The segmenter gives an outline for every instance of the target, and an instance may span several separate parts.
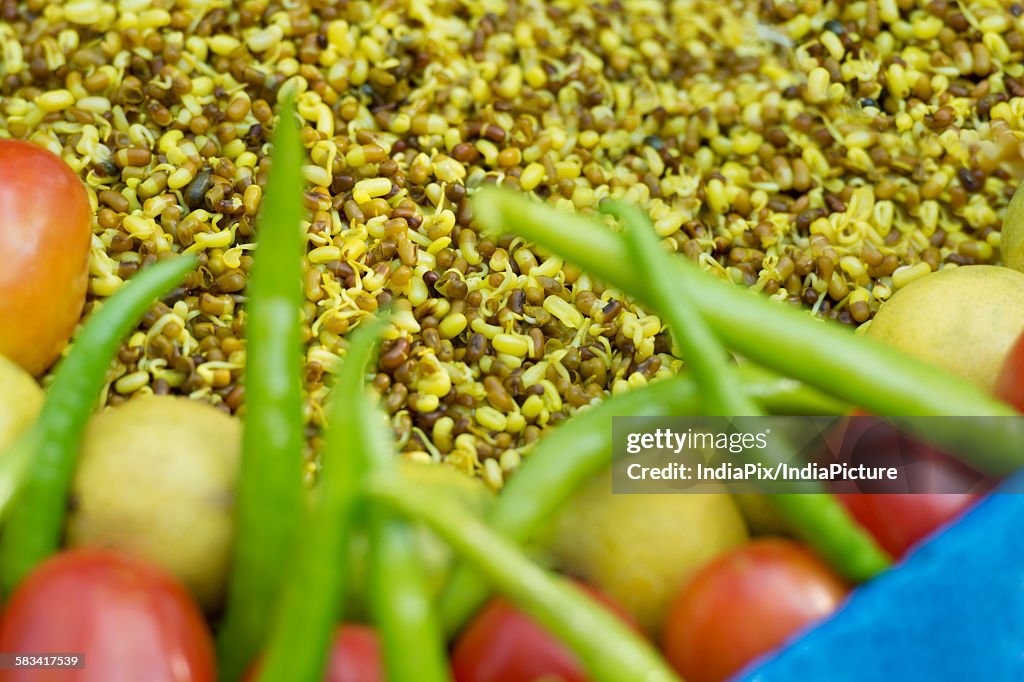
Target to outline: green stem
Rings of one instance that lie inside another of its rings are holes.
[[[575,652],[595,681],[603,682],[668,682],[678,680],[655,649],[616,617],[565,579],[547,572],[528,559],[514,544],[471,516],[442,493],[420,483],[412,484],[393,474],[372,479],[369,492],[374,498],[409,518],[425,523],[479,570],[502,593]]]
[[[246,412],[243,436],[243,452],[238,490],[237,533],[224,622],[218,641],[223,680],[236,681],[263,644],[282,588],[288,563],[281,560],[293,550],[300,521],[304,515],[302,393],[302,342],[299,320],[303,298],[301,288],[303,241],[302,226],[302,146],[293,117],[294,103],[284,101],[274,137],[271,177],[260,215],[256,259],[249,285],[247,311]]]
[[[86,322],[65,359],[60,362],[36,423],[15,443],[12,460],[5,464],[5,485],[0,501],[0,510],[6,509],[12,494],[17,496],[18,504],[11,506],[9,519],[0,542],[0,575],[5,590],[9,591],[38,563],[58,549],[61,540],[68,493],[74,473],[80,438],[105,383],[107,371],[121,341],[158,297],[168,293],[196,264],[191,255],[161,261],[140,271],[113,296],[106,300]]]

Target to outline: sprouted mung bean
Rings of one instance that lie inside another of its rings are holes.
[[[384,304],[393,304],[392,324],[373,383],[382,393],[401,448],[411,459],[449,461],[499,487],[543,430],[609,392],[622,392],[679,370],[661,321],[586,274],[515,239],[484,236],[475,229],[466,194],[486,182],[518,186],[569,210],[590,211],[606,196],[642,205],[667,244],[720,276],[849,324],[864,323],[894,290],[945,265],[993,262],[998,256],[1001,215],[1024,166],[1020,136],[1024,90],[1024,13],[1019,3],[892,0],[766,2],[477,2],[180,1],[0,0],[0,136],[27,138],[62,155],[87,183],[96,213],[89,285],[92,303],[110,295],[141,266],[183,250],[197,255],[201,264],[171,298],[154,306],[119,353],[105,396],[110,405],[147,393],[183,393],[233,412],[244,410],[245,298],[257,212],[269,166],[268,136],[281,93],[297,94],[306,158],[308,241],[303,285],[307,432],[315,445],[327,386],[347,347],[346,335]]]

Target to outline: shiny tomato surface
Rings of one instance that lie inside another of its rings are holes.
[[[718,682],[726,679],[759,656],[774,650],[811,623],[831,613],[844,598],[848,588],[842,579],[806,548],[792,541],[779,539],[761,539],[721,556],[704,567],[686,584],[673,602],[663,635],[663,649],[668,660],[687,682]]]
[[[345,624],[336,629],[323,682],[386,682],[386,677],[380,642],[375,630],[369,626],[358,624]],[[258,660],[244,677],[244,682],[257,682],[261,664]]]
[[[1010,403],[1019,411],[1024,413],[1024,331],[1018,338],[1005,359],[1000,372],[995,389],[996,395]]]
[[[896,559],[901,558],[911,548],[944,525],[954,520],[980,497],[970,493],[946,493],[942,494],[846,494],[837,496],[856,521],[869,532],[883,549]]]
[[[568,648],[537,623],[517,609],[504,598],[496,598],[486,605],[467,626],[454,645],[452,652],[452,668],[456,682],[575,682],[588,682],[590,678],[577,658]],[[621,607],[592,587],[580,583],[579,587],[635,629],[637,624]]]
[[[24,579],[9,599],[0,628],[0,651],[12,653],[78,654],[84,656],[84,666],[76,669],[42,668],[7,669],[0,671],[1,682],[213,682],[216,678],[216,665],[212,637],[200,611],[185,588],[162,569],[136,559],[106,551],[78,550],[61,553],[46,561]]]
[[[15,140],[0,140],[0,353],[21,365],[32,374],[39,375],[54,362],[68,342],[83,308],[88,282],[88,255],[91,242],[92,211],[84,185],[66,163],[51,152],[33,144]]]

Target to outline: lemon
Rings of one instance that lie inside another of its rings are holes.
[[[111,548],[153,561],[179,577],[208,612],[216,611],[223,601],[235,528],[234,507],[241,446],[241,427],[239,421],[206,403],[170,396],[143,396],[96,415],[85,430],[72,491],[72,503],[66,529],[68,545]]]
[[[36,419],[43,402],[43,392],[33,377],[18,365],[0,355],[0,450],[11,444],[16,437]]]
[[[920,359],[951,371],[988,389],[992,388],[1011,345],[1024,329],[1024,273],[1002,267],[989,265],[975,265],[943,269],[914,281],[896,292],[879,310],[867,329],[866,335],[886,343]]]
[[[573,497],[555,519],[544,544],[558,567],[591,583],[625,608],[647,632],[654,634],[660,631],[672,598],[692,574],[722,552],[745,543],[748,537],[743,518],[731,496],[723,492],[712,494],[685,493],[675,494],[612,494],[610,473],[590,482]],[[710,485],[707,490],[725,490]]]

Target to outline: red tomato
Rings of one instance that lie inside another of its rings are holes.
[[[831,613],[844,597],[848,589],[845,583],[811,552],[799,544],[783,539],[760,539],[721,556],[701,569],[684,587],[672,604],[663,635],[663,646],[667,659],[688,682],[717,682],[725,679],[759,656],[776,648],[807,625]]]
[[[11,669],[0,671],[2,682],[212,682],[217,676],[212,638],[201,613],[184,587],[161,569],[137,559],[105,551],[77,550],[60,554],[44,562],[21,583],[10,598],[0,630],[0,652],[83,654],[85,667],[73,670],[47,669]]]
[[[589,682],[583,666],[569,649],[530,618],[517,610],[505,598],[496,598],[486,605],[468,625],[455,643],[452,653],[452,668],[456,682],[534,682],[541,679],[553,682]],[[582,588],[633,628],[636,624],[627,613],[607,597],[588,586],[580,584]]]
[[[382,654],[377,634],[373,628],[365,625],[347,624],[338,628],[335,634],[324,682],[385,682],[386,678]],[[261,665],[257,662],[245,676],[245,682],[256,682]]]
[[[944,494],[845,494],[837,496],[856,521],[872,535],[883,549],[895,558],[900,558],[910,548],[942,526],[956,518],[975,502],[978,496],[970,493],[948,493]]]
[[[977,494],[965,492],[986,490],[993,482],[954,458],[902,433],[886,422],[869,416],[858,414],[844,424],[834,435],[842,441],[834,443],[843,461],[862,462],[877,466],[899,465],[904,475],[895,483],[869,483],[860,487],[864,492],[836,495],[856,521],[872,534],[882,548],[898,559],[913,545],[958,516],[978,498]],[[844,493],[859,488],[854,483],[833,484],[834,492]],[[919,492],[906,493],[907,489]]]
[[[997,396],[1007,401],[1019,411],[1024,413],[1024,333],[1023,331],[1008,354],[1005,360],[996,383],[995,392]]]
[[[88,256],[91,240],[92,211],[84,186],[75,174],[59,157],[36,145],[16,140],[0,140],[0,353],[21,365],[32,374],[38,375],[51,365],[65,346],[81,314],[88,282]]]
[[[336,634],[331,653],[325,682],[384,682],[386,678],[381,650],[377,635],[373,628],[363,625],[346,625],[339,628]]]

